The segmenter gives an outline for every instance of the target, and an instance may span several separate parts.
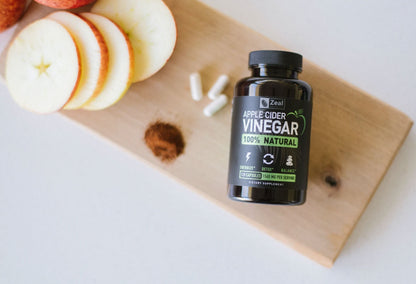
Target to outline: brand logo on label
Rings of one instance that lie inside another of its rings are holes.
[[[266,98],[262,97],[263,98],[260,98],[259,108],[263,109],[266,108],[285,110],[285,100],[283,99],[270,98]]]

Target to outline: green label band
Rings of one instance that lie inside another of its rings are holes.
[[[242,179],[257,180],[268,181],[289,182],[296,182],[296,175],[292,174],[271,173],[266,172],[246,171],[240,170],[239,174],[239,178]]]
[[[244,145],[252,145],[267,146],[271,146],[287,148],[298,148],[298,138],[296,137],[289,137],[270,135],[265,135],[247,134],[243,134],[242,137],[241,143]]]

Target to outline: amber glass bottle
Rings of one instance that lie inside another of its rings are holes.
[[[241,80],[236,84],[233,102],[231,141],[228,179],[229,183],[228,193],[230,198],[234,200],[269,204],[298,205],[305,203],[307,185],[312,106],[312,89],[307,83],[297,79],[298,75],[302,70],[302,56],[296,53],[272,50],[252,51],[249,56],[249,66],[252,72],[252,76]]]

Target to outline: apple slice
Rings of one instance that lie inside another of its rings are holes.
[[[81,69],[79,54],[75,41],[69,32],[60,24],[54,21],[47,19],[42,19],[34,22],[23,29],[13,41],[8,50],[6,61],[6,68],[5,72],[7,85],[13,99],[22,107],[28,110],[39,113],[49,113],[60,110],[68,101],[76,90],[79,81]]]
[[[72,13],[64,11],[58,11],[47,16],[47,18],[51,19],[61,24],[67,28],[73,36],[80,51],[82,66],[81,78],[79,86],[73,97],[64,108],[67,109],[76,109],[80,108],[91,99],[95,97],[100,91],[106,78],[108,67],[108,50],[102,35],[94,25],[88,21]]]
[[[162,0],[121,0],[117,1],[111,0],[100,0],[94,4],[91,11],[106,16],[114,21],[121,26],[128,36],[133,46],[135,60],[133,82],[141,81],[153,75],[162,68],[170,57],[174,49],[176,41],[176,27],[174,19],[169,9]]]
[[[79,15],[93,23],[103,36],[108,49],[109,59],[108,72],[106,80],[100,93],[93,99],[83,106],[84,109],[93,110],[98,110],[106,108],[112,105],[121,99],[130,86],[133,73],[134,61],[133,50],[129,40],[121,28],[112,21],[103,16],[91,13],[83,13]]]
[[[91,3],[95,1],[96,0],[34,0],[40,4],[53,8],[58,9],[72,9],[84,6]]]

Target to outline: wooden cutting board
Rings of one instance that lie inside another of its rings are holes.
[[[259,34],[194,0],[166,0],[177,22],[178,38],[176,49],[168,64],[157,74],[144,82],[134,84],[124,99],[116,105],[104,111],[95,112],[81,111],[61,111],[67,117],[126,150],[139,159],[146,162],[212,201],[222,208],[323,265],[331,267],[363,212],[412,126],[412,121],[404,114],[307,61],[304,62],[304,71],[300,78],[310,83],[314,90],[314,107],[313,112],[308,195],[306,204],[298,207],[271,206],[242,203],[229,200],[226,193],[229,144],[230,136],[230,105],[213,117],[205,118],[201,110],[210,102],[206,97],[200,102],[191,101],[188,83],[189,73],[196,71],[201,72],[206,92],[219,75],[225,73],[231,76],[233,86],[238,79],[249,75],[246,65],[249,51],[257,49],[282,49],[282,47]],[[186,139],[185,153],[172,164],[167,165],[155,158],[145,144],[143,138],[146,127],[158,119],[179,125]],[[52,11],[33,3],[18,28]],[[0,71],[4,73],[4,52],[0,61]],[[230,85],[225,91],[231,98],[233,89]]]

